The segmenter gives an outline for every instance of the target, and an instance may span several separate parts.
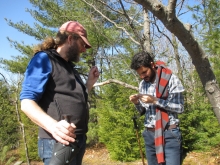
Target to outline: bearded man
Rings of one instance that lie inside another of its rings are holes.
[[[132,59],[131,65],[131,69],[135,70],[142,80],[139,85],[139,93],[130,96],[129,98],[132,103],[134,103],[136,108],[140,113],[145,115],[144,125],[145,129],[142,134],[145,142],[146,156],[149,165],[180,165],[182,161],[182,143],[180,127],[179,128],[180,124],[177,113],[178,115],[184,111],[184,102],[183,93],[184,89],[178,77],[173,74],[171,70],[166,67],[164,62],[160,61],[154,62],[150,54],[146,52],[141,52],[134,55]]]
[[[51,38],[46,38],[44,42],[38,46],[37,51],[29,63],[26,70],[21,92],[20,94],[21,106],[21,110],[35,123],[39,126],[38,139],[38,150],[40,158],[44,161],[44,165],[48,165],[52,156],[54,144],[57,142],[67,145],[76,141],[79,148],[79,150],[74,158],[69,164],[72,165],[81,165],[83,156],[86,148],[86,135],[88,128],[89,111],[87,102],[88,100],[88,93],[92,88],[99,76],[99,73],[97,67],[93,66],[89,72],[86,85],[82,80],[73,63],[71,62],[78,62],[80,58],[80,54],[86,51],[86,49],[91,48],[91,46],[87,38],[87,33],[84,27],[80,23],[73,21],[68,21],[60,27],[55,39]],[[62,120],[62,115],[67,114],[71,116],[70,123],[65,120]]]

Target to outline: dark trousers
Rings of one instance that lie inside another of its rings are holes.
[[[175,128],[173,129],[172,129],[164,131],[165,145],[164,147],[165,159],[166,162],[160,165],[181,165],[182,159],[182,144],[181,133],[179,128]],[[159,165],[156,157],[155,144],[154,140],[155,132],[145,130],[144,129],[143,136],[145,143],[146,156],[148,163],[148,165]]]
[[[53,148],[56,141],[52,139],[47,139],[39,138],[38,141],[38,153],[40,157],[44,163],[44,165],[49,165],[49,163],[53,153]],[[82,160],[86,149],[86,139],[87,139],[86,135],[79,135],[81,136],[77,136],[78,144],[80,148],[78,153],[75,158],[71,161],[69,165],[80,165],[82,164]]]

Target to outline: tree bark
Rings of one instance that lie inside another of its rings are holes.
[[[178,52],[178,46],[175,35],[173,34],[172,33],[172,38],[174,53],[175,59],[177,67],[178,73],[177,74],[179,78],[181,81],[182,82],[184,83],[183,78],[183,73],[180,61],[180,56]]]
[[[26,139],[25,128],[24,124],[22,123],[19,111],[19,110],[18,106],[19,108],[18,99],[19,101],[18,97],[19,99],[18,93],[19,95],[19,90],[18,90],[21,83],[20,79],[17,84],[15,94],[16,94],[14,104],[15,102],[15,108],[17,116],[17,119],[21,127],[21,130],[24,143],[25,151],[26,158],[27,162],[27,165],[30,165],[29,155],[27,143]]]
[[[144,18],[144,37],[143,35],[144,41],[144,51],[146,51],[150,53],[151,55],[152,53],[151,47],[150,32],[150,25],[149,14],[147,9],[144,9],[144,14],[143,12]]]
[[[210,65],[210,63],[205,53],[196,40],[191,32],[191,26],[189,25],[185,25],[176,17],[175,12],[176,0],[169,0],[168,4],[169,5],[165,6],[157,0],[133,0],[137,3],[141,5],[145,8],[152,12],[154,16],[156,16],[164,25],[169,31],[175,35],[185,48],[191,57],[192,58],[192,62],[194,65],[199,76],[208,98],[213,108],[213,110],[218,120],[219,124],[220,124],[220,91],[214,74]]]
[[[130,85],[121,81],[114,79],[109,79],[109,80],[102,82],[94,84],[93,87],[101,86],[104,85],[112,83],[114,83],[124,86],[126,88],[132,89],[138,91],[138,87],[136,87],[132,85]]]

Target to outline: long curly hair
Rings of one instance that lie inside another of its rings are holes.
[[[72,35],[75,40],[76,40],[81,37],[77,34],[64,31],[59,31],[57,34],[55,40],[53,37],[49,37],[45,38],[45,39],[42,43],[35,46],[34,46],[33,50],[35,54],[36,53],[40,51],[51,49],[58,49],[56,48],[64,44],[69,35]]]

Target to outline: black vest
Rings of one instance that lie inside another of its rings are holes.
[[[50,116],[56,120],[60,122],[62,114],[67,114],[72,115],[71,120],[76,126],[76,131],[74,132],[78,135],[87,133],[88,129],[89,112],[87,102],[88,95],[86,91],[86,88],[76,69],[74,69],[74,64],[70,62],[65,61],[55,50],[44,51],[48,55],[52,65],[52,71],[49,79],[46,86],[44,93],[42,97],[38,103],[41,108]],[[52,138],[52,135],[43,129],[39,127],[39,138]]]

